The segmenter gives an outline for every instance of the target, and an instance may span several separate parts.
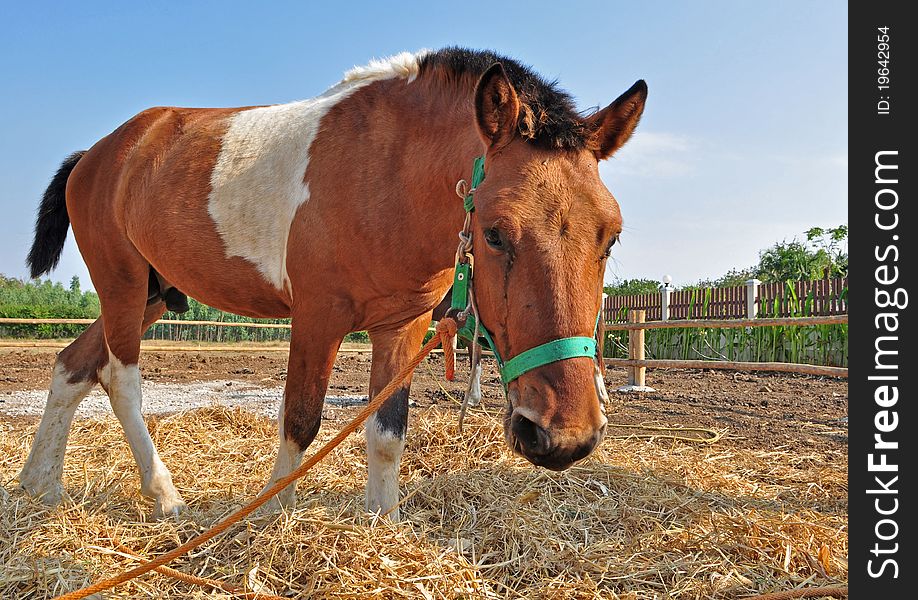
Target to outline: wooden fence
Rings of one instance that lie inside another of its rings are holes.
[[[628,358],[604,358],[604,365],[625,367],[628,372],[628,384],[619,391],[643,391],[648,389],[645,382],[646,367],[661,368],[721,369],[741,371],[772,371],[848,378],[848,368],[795,363],[716,360],[676,360],[668,359],[646,360],[644,353],[644,330],[652,329],[686,327],[705,328],[725,328],[823,325],[848,323],[848,315],[824,315],[820,316],[752,319],[658,321],[654,322],[645,322],[646,314],[644,310],[631,310],[628,314],[628,323],[606,325],[606,331],[627,330],[629,335]]]
[[[763,316],[779,318],[788,317],[848,314],[847,293],[848,277],[811,281],[760,283],[720,288],[704,288],[669,291],[668,319],[696,319],[700,318],[725,319]],[[604,320],[608,323],[626,322],[628,310],[644,310],[648,321],[663,320],[663,291],[656,293],[606,297],[603,309]],[[748,300],[750,292],[755,296],[751,314]]]
[[[225,345],[213,345],[206,342],[221,342],[220,336],[215,340],[201,334],[202,328],[215,328],[218,332],[226,328],[251,328],[257,331],[272,329],[290,330],[292,325],[288,322],[277,323],[160,319],[154,323],[143,339],[145,343],[142,347],[143,351],[160,352],[200,351],[237,352],[263,352],[280,351],[285,352],[289,350],[289,333],[286,339],[269,341],[281,341],[279,345],[246,346],[244,341]],[[77,318],[12,318],[0,317],[0,332],[3,326],[44,325],[66,325],[87,326],[94,323],[97,319]],[[59,340],[15,339],[0,337],[0,348],[42,348],[63,349],[71,343],[73,339]],[[341,347],[338,352],[345,353],[372,352],[372,347],[368,344],[347,348]],[[194,342],[205,342],[187,346],[173,345],[156,345],[155,341]],[[156,331],[156,326],[169,328],[158,338],[150,333]],[[454,343],[454,351],[460,354],[468,354],[467,348],[457,348]],[[197,328],[197,335],[187,335],[192,328]],[[430,326],[427,331],[434,332],[436,327]],[[432,353],[442,353],[442,349],[437,348]],[[246,341],[253,342],[263,341],[255,338]],[[482,356],[490,356],[491,352],[483,352]],[[173,331],[173,327],[186,329]],[[166,331],[175,336],[165,335]]]
[[[758,294],[759,314],[777,317],[806,315],[807,316],[818,316],[844,314],[848,314],[847,297],[848,277],[810,281],[801,281],[786,283],[764,283],[758,285]]]

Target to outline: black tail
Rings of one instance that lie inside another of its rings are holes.
[[[62,164],[52,179],[43,196],[37,215],[33,244],[26,260],[33,279],[51,271],[57,266],[65,243],[70,222],[66,207],[65,196],[66,183],[72,171],[86,151],[79,151],[70,155]]]

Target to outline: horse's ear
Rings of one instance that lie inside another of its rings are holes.
[[[477,85],[475,96],[475,111],[477,126],[482,137],[489,148],[498,148],[510,142],[516,134],[520,105],[518,97],[501,63],[494,63],[481,77]]]
[[[627,142],[637,125],[643,112],[647,94],[647,85],[643,80],[639,80],[627,91],[605,108],[586,118],[586,123],[593,132],[592,147],[598,160],[604,160],[610,156]]]

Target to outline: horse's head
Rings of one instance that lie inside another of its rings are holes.
[[[539,119],[552,119],[552,114],[539,113],[522,102],[502,66],[494,65],[480,78],[474,99],[477,127],[487,147],[486,178],[476,191],[473,236],[475,243],[475,293],[482,323],[490,329],[499,353],[506,361],[525,351],[559,338],[593,337],[601,304],[604,268],[612,246],[621,232],[622,220],[618,204],[599,177],[598,162],[610,156],[629,139],[643,111],[648,88],[641,80],[606,108],[568,125],[583,141],[570,147],[554,148],[528,140],[527,131]],[[594,382],[595,360],[587,355],[545,363],[509,382],[504,434],[510,447],[536,465],[560,470],[587,456],[601,440],[607,422]]]

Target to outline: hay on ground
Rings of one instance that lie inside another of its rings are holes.
[[[352,436],[300,483],[295,511],[250,519],[169,566],[247,589],[298,598],[733,598],[760,592],[842,583],[848,578],[846,455],[778,447],[766,452],[737,448],[726,438],[712,445],[633,439],[608,440],[583,464],[559,474],[535,468],[507,451],[499,418],[471,408],[461,436],[456,429],[456,410],[437,406],[414,410],[402,467],[403,523],[378,522],[364,513],[365,445],[362,436]],[[181,522],[150,522],[151,501],[140,497],[136,467],[115,419],[77,421],[72,432],[63,476],[68,499],[50,509],[23,495],[13,480],[28,453],[35,422],[0,420],[0,598],[49,598],[137,565],[119,549],[119,544],[142,557],[153,557],[198,534],[255,495],[269,476],[276,447],[276,423],[245,411],[214,407],[148,420],[155,442],[190,508]],[[230,598],[226,593],[199,589],[154,572],[111,591],[109,598]],[[332,436],[343,422],[325,422],[318,443]]]

